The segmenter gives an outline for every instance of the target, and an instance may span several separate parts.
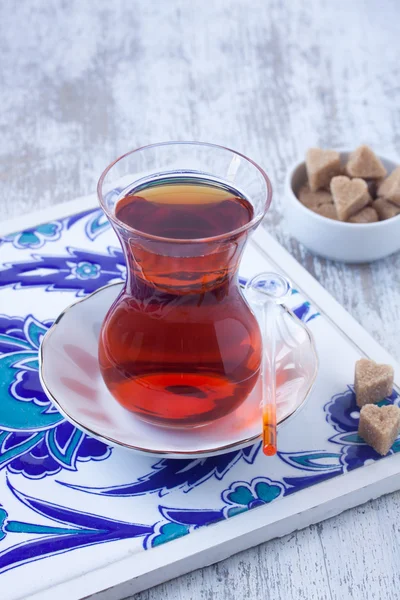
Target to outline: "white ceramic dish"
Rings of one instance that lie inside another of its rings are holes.
[[[40,375],[43,389],[61,413],[78,428],[106,443],[154,455],[181,458],[186,458],[199,455],[208,456],[251,445],[261,436],[261,426],[260,391],[257,385],[247,400],[232,413],[210,425],[186,431],[156,427],[144,422],[118,404],[107,389],[101,376],[97,358],[98,337],[102,322],[108,309],[122,288],[122,282],[101,288],[63,311],[42,341],[40,356]],[[283,308],[278,322],[277,351],[277,409],[278,423],[282,423],[302,406],[312,387],[317,373],[317,358],[313,340],[308,328],[287,309]]]
[[[336,221],[323,217],[309,210],[298,201],[296,194],[301,186],[306,182],[306,170],[304,161],[296,164],[288,171],[285,184],[285,219],[290,233],[314,253],[330,259],[346,262],[357,263],[369,262],[383,258],[400,250],[400,215],[384,221],[366,224],[355,224]],[[389,174],[400,164],[379,155]],[[349,156],[349,151],[341,151],[340,155],[344,164]]]

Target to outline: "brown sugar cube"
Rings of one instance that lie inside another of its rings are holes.
[[[368,405],[361,407],[360,416],[358,431],[359,436],[378,453],[384,456],[388,453],[398,435],[400,426],[400,409],[394,405],[379,407],[375,405]]]
[[[336,175],[341,174],[341,169],[340,156],[338,152],[331,150],[324,150],[317,148],[311,148],[307,151],[306,158],[306,167],[310,189],[314,192],[318,190],[329,186],[330,180]]]
[[[355,367],[355,379],[354,388],[356,396],[356,404],[360,407],[368,403],[376,403],[391,395],[393,388],[394,372],[392,366],[384,364],[380,365],[371,360],[363,358],[357,361]]]
[[[379,220],[377,211],[373,207],[367,206],[349,219],[349,223],[357,223],[362,224],[376,222]]]
[[[333,219],[334,220],[338,220],[337,212],[335,207],[333,203],[329,204],[323,204],[316,208],[310,210],[327,218]]]
[[[362,145],[350,154],[346,167],[346,173],[352,177],[355,177],[373,179],[378,179],[386,176],[386,170],[381,161],[369,147],[365,145]]]
[[[346,221],[361,210],[370,203],[371,199],[366,182],[364,180],[357,178],[352,180],[345,176],[336,176],[331,181],[330,187],[339,220]]]
[[[378,190],[378,196],[383,197],[389,200],[396,205],[400,206],[400,165],[379,185]]]
[[[385,220],[396,216],[400,214],[400,207],[392,203],[384,198],[378,198],[373,204],[373,205],[377,212],[379,216],[380,220]]]
[[[329,192],[322,190],[316,192],[312,192],[307,184],[300,188],[298,198],[303,205],[310,209],[314,209],[324,204],[332,204],[333,202],[332,196]]]

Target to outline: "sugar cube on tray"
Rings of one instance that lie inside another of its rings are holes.
[[[391,395],[393,389],[394,375],[393,369],[390,365],[378,364],[371,360],[363,358],[357,361],[355,367],[355,379],[354,388],[357,406],[361,407],[358,434],[369,445],[378,453],[384,456],[388,453],[399,433],[400,427],[400,408],[394,405],[377,406],[376,404]]]
[[[369,404],[362,407],[360,414],[360,419],[358,432],[359,436],[363,438],[367,444],[374,448],[375,451],[383,456],[387,454],[397,437],[399,432],[400,424],[400,409],[396,406],[392,405],[380,407],[372,404]]]

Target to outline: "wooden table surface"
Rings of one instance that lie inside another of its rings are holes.
[[[281,214],[285,169],[311,145],[351,148],[365,141],[380,153],[400,157],[400,5],[397,0],[276,1],[270,0],[40,0],[4,0],[0,4],[0,50],[1,72],[0,99],[0,205],[3,220],[93,192],[100,172],[114,158],[129,149],[156,141],[196,139],[226,145],[242,151],[263,166],[274,182],[274,202],[264,225],[384,347],[400,360],[400,254],[369,265],[351,266],[318,259],[287,235]],[[400,556],[400,493],[395,493],[289,536],[264,544],[219,563],[139,594],[136,600],[228,600],[239,598],[324,600],[400,598],[399,560]]]

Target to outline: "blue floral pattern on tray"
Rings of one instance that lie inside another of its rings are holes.
[[[246,448],[204,459],[163,459],[154,464],[150,472],[142,476],[137,480],[126,484],[95,488],[87,486],[79,486],[71,484],[60,483],[74,489],[97,495],[120,497],[125,497],[143,495],[151,493],[158,493],[159,497],[166,495],[173,489],[181,489],[185,494],[214,476],[218,480],[222,480],[225,475],[232,469],[237,462],[242,460],[249,464],[253,464],[260,449],[261,443]]]
[[[78,296],[92,293],[100,287],[122,280],[126,272],[122,251],[116,248],[108,247],[106,253],[96,253],[86,250],[68,247],[64,255],[41,255],[33,254],[27,259],[4,264],[1,274],[0,283],[0,289],[11,286],[15,289],[28,288],[43,288],[46,292],[76,291]]]
[[[60,239],[63,226],[61,222],[51,222],[39,225],[34,228],[25,230],[24,231],[8,235],[0,239],[0,243],[11,243],[16,249],[37,249],[42,247],[48,242],[53,242]]]
[[[1,540],[9,535],[16,534],[18,538],[23,534],[28,534],[29,538],[25,543],[13,545],[0,552],[0,573],[38,559],[101,543],[146,536],[152,533],[154,527],[137,523],[121,521],[82,511],[76,510],[51,502],[28,496],[18,491],[8,481],[8,487],[19,501],[33,512],[32,518],[39,514],[39,523],[11,520],[5,508],[0,508]],[[43,517],[48,518],[49,524],[42,524]]]
[[[38,368],[38,353],[40,342],[50,326],[49,322],[41,323],[29,314],[25,319],[0,316],[0,379],[3,390],[0,406],[0,469],[6,467],[10,472],[23,474],[27,477],[37,479],[58,473],[63,469],[76,470],[79,461],[98,460],[105,460],[112,451],[107,446],[76,429],[57,412],[43,391],[40,384]]]
[[[0,293],[14,298],[1,305],[7,314],[0,315],[0,481],[2,492],[0,510],[0,572],[11,570],[30,562],[90,546],[124,540],[136,540],[139,548],[148,549],[188,534],[199,528],[272,503],[307,487],[381,459],[357,434],[358,414],[353,388],[351,384],[316,405],[320,429],[326,426],[326,434],[320,445],[315,444],[311,435],[308,444],[293,449],[285,438],[287,447],[280,447],[278,456],[266,463],[258,444],[215,457],[178,460],[154,460],[138,457],[132,468],[126,468],[126,457],[77,429],[60,415],[42,390],[38,369],[38,353],[41,340],[59,311],[52,308],[55,301],[64,306],[104,285],[125,279],[126,269],[122,253],[102,211],[95,209],[4,237],[0,241]],[[318,329],[320,312],[295,289],[289,304],[296,317]],[[400,404],[400,397],[394,392],[383,402]],[[391,452],[400,452],[400,440],[396,440]],[[144,513],[143,519],[131,516]]]

